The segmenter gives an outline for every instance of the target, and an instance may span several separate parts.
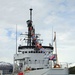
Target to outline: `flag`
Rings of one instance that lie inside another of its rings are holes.
[[[56,60],[56,54],[53,54],[52,57],[51,55],[49,59],[52,60]]]
[[[56,32],[54,32],[54,40],[53,41],[57,40],[56,39]]]
[[[53,60],[55,57],[53,54],[50,58],[50,60]]]

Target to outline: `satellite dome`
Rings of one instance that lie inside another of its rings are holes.
[[[0,70],[4,71],[2,72],[6,74],[7,74],[12,72],[13,70],[13,65],[9,63],[4,62],[0,62]]]

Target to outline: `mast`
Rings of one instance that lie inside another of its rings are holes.
[[[30,19],[32,22],[32,10],[34,9],[30,8]]]
[[[28,37],[27,46],[31,46],[32,44],[31,36],[31,32],[30,27],[32,27],[32,11],[33,9],[31,7],[30,12],[30,20],[27,20],[28,33]]]

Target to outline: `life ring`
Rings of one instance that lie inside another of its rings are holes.
[[[61,68],[59,64],[55,64],[54,67],[55,68]]]
[[[25,67],[27,68],[23,71],[27,72],[32,70],[31,69],[30,67]]]

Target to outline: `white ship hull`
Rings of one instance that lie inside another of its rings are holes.
[[[32,71],[24,72],[24,75],[44,75],[42,74],[46,75],[46,72],[50,70],[48,69],[41,69],[43,70],[38,70]]]
[[[39,70],[29,71],[23,72],[23,75],[70,75],[68,73],[68,69],[66,67],[65,69],[59,68],[61,69],[57,68],[58,69],[52,68],[54,69],[43,69]],[[16,73],[15,75],[17,75]]]

